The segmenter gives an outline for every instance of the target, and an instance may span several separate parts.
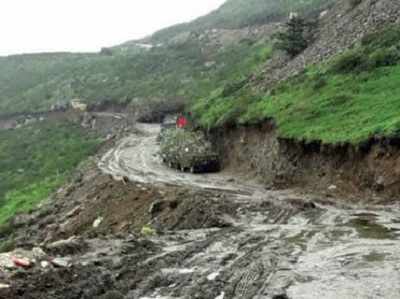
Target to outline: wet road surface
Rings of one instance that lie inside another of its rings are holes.
[[[217,228],[170,232],[151,239],[162,246],[162,252],[142,262],[141,266],[156,267],[160,269],[136,289],[131,291],[127,298],[209,298],[213,299],[244,298],[308,298],[344,298],[400,298],[400,211],[398,206],[377,206],[361,207],[341,204],[341,208],[323,203],[323,199],[314,197],[306,198],[297,196],[289,191],[268,191],[256,184],[238,183],[231,176],[222,174],[196,175],[176,172],[163,165],[157,156],[158,146],[156,141],[159,125],[139,125],[144,134],[127,137],[105,155],[98,165],[102,170],[118,179],[127,176],[130,180],[144,183],[173,185],[225,192],[227,197],[238,206],[236,215],[223,215],[232,225]]]

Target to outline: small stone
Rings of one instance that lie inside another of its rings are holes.
[[[55,258],[51,261],[53,265],[57,267],[66,268],[70,266],[70,259],[68,258]]]
[[[103,217],[100,217],[96,219],[93,224],[93,228],[98,228],[103,221]]]
[[[384,177],[383,176],[379,176],[377,180],[376,179],[376,184],[380,185],[384,185],[385,181]]]
[[[45,269],[49,267],[50,265],[51,264],[47,261],[42,261],[40,264],[42,268],[46,268]]]
[[[33,258],[37,259],[38,260],[39,260],[45,257],[46,255],[46,254],[41,248],[37,247],[36,247],[32,249],[32,254]]]
[[[219,272],[216,272],[212,273],[207,276],[207,280],[212,281],[213,281],[219,276]]]
[[[220,295],[215,298],[216,299],[224,299],[225,295],[225,292],[222,292]]]
[[[77,215],[81,212],[82,209],[81,206],[78,206],[76,207],[69,212],[67,213],[66,217],[69,218],[73,217]]]
[[[337,190],[337,186],[335,185],[330,185],[328,188],[329,191],[333,191]]]

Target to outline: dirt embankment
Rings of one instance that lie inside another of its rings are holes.
[[[266,185],[281,188],[296,188],[321,192],[329,196],[344,196],[348,198],[364,198],[363,194],[368,195],[369,201],[380,198],[393,198],[400,190],[400,140],[394,139],[377,138],[356,146],[350,144],[328,145],[317,142],[308,143],[291,139],[284,139],[279,137],[273,124],[267,123],[260,126],[229,128],[212,133],[214,139],[219,140],[220,150],[224,152],[224,167],[235,172],[243,172],[262,181]]]

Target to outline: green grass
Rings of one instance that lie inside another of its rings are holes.
[[[320,140],[325,143],[339,143],[344,142],[359,143],[375,135],[382,136],[391,136],[399,133],[400,127],[400,85],[400,66],[378,69],[371,73],[352,75],[337,75],[327,76],[326,85],[315,91],[312,80],[307,82],[289,87],[278,95],[266,97],[259,101],[250,105],[247,112],[237,120],[242,123],[258,121],[268,118],[272,118],[276,120],[280,134],[285,137],[308,140]]]
[[[46,111],[54,104],[67,104],[71,99],[78,98],[87,103],[99,103],[104,102],[120,104],[129,104],[134,99],[140,99],[144,104],[149,99],[159,98],[165,101],[180,99],[183,101],[206,96],[213,90],[227,82],[245,77],[252,71],[255,65],[262,64],[270,54],[271,46],[268,40],[251,40],[238,42],[231,46],[223,47],[199,39],[205,30],[217,28],[242,28],[249,25],[262,24],[287,18],[289,11],[298,11],[308,14],[321,10],[334,1],[310,0],[228,0],[220,9],[190,23],[176,26],[156,33],[150,40],[155,44],[162,43],[163,47],[155,47],[148,51],[138,49],[136,42],[128,42],[123,45],[110,48],[101,54],[79,54],[63,53],[13,56],[9,57],[0,57],[0,115],[4,115],[23,112]],[[188,39],[177,44],[169,41],[183,32],[192,32]],[[212,67],[206,67],[206,62],[216,62]]]
[[[213,128],[228,124],[250,124],[259,123],[269,119],[274,119],[278,127],[279,134],[283,137],[309,141],[317,140],[326,143],[343,143],[348,142],[356,144],[374,136],[392,136],[400,134],[400,41],[400,30],[396,28],[388,28],[382,32],[368,36],[364,39],[361,45],[323,65],[310,67],[305,73],[289,80],[272,91],[269,96],[254,92],[252,87],[247,85],[229,94],[224,93],[222,89],[217,90],[209,96],[193,104],[192,109],[199,124],[206,128]]]
[[[139,99],[145,103],[147,99],[159,98],[165,101],[180,99],[189,99],[206,95],[221,84],[230,80],[247,76],[255,66],[267,60],[271,51],[271,47],[268,40],[242,42],[224,48],[216,47],[210,47],[207,53],[200,52],[202,42],[193,37],[179,46],[156,48],[149,51],[127,55],[68,54],[28,55],[0,58],[0,115],[13,113],[39,111],[48,111],[53,104],[67,104],[71,99],[78,98],[88,103],[97,103],[106,102],[126,104],[132,103],[132,99]],[[205,66],[208,61],[215,61],[214,65],[210,67]]]
[[[11,217],[19,212],[27,212],[63,184],[72,170],[84,159],[93,153],[100,141],[93,136],[87,134],[78,127],[66,122],[59,122],[48,121],[15,130],[7,131],[0,131],[0,225],[4,223]]]
[[[64,183],[67,176],[63,175],[45,178],[41,181],[32,184],[28,186],[11,191],[7,192],[4,199],[4,203],[0,209],[0,225],[4,223],[17,213],[25,212],[29,212],[34,208],[42,201],[48,197],[51,193]]]

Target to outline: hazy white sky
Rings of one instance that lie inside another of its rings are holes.
[[[198,16],[203,15],[220,6],[225,0],[0,0],[0,55],[23,53],[58,51],[98,51],[101,47],[116,45],[123,42],[145,36],[161,28],[174,24],[190,20]]]

